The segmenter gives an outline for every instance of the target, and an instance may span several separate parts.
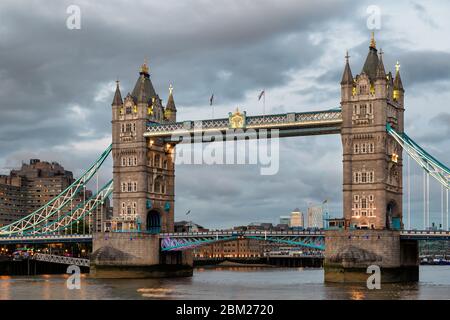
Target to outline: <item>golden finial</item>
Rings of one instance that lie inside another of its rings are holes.
[[[172,95],[173,91],[173,87],[171,83],[169,86],[169,94]]]
[[[399,72],[400,68],[400,66],[399,61],[397,61],[395,66],[396,72],[397,74]]]
[[[376,42],[374,38],[374,33],[372,30],[371,36],[370,47],[375,49],[376,47]]]
[[[140,72],[143,73],[148,74],[149,72],[148,61],[146,57],[144,60],[144,62],[141,66]]]

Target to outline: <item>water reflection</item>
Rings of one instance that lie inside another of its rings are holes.
[[[351,299],[355,300],[368,299],[450,299],[450,266],[438,266],[436,270],[431,266],[421,267],[421,282],[414,284],[382,284],[381,290],[370,290],[363,284],[357,285],[332,284],[323,282],[323,269],[283,268],[240,267],[226,267],[214,268],[202,267],[195,270],[193,277],[185,278],[143,279],[94,279],[82,274],[81,290],[68,290],[66,284],[68,275],[57,275],[33,277],[0,277],[0,299],[222,299],[226,300],[237,299],[248,299],[252,300],[269,299]]]

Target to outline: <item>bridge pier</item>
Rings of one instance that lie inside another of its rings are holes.
[[[96,278],[148,278],[179,277],[192,276],[193,272],[193,260],[192,253],[187,251],[179,252],[160,252],[160,236],[143,233],[122,233],[109,232],[95,234],[93,238],[93,252],[91,256],[90,275]]]
[[[325,273],[325,282],[358,283],[365,283],[370,275],[367,272],[367,268],[372,265],[379,266],[381,271],[381,283],[406,282],[415,282],[419,280],[419,271],[418,242],[414,240],[400,240],[400,231],[388,230],[346,230],[342,229],[325,231],[325,239],[326,243],[324,267]]]

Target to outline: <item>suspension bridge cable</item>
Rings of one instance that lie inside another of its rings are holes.
[[[449,226],[449,200],[448,189],[446,189],[446,217],[447,231],[450,231]]]
[[[427,227],[426,222],[427,222],[426,217],[426,182],[425,171],[423,171],[423,221],[424,229],[425,231]]]
[[[407,155],[407,219],[408,221],[407,226],[408,230],[411,230],[411,206],[410,199],[411,201],[410,190],[410,182],[411,178],[410,171],[410,157],[411,156]]]
[[[426,175],[427,179],[427,198],[427,227],[430,228],[430,185],[429,174],[427,171]]]
[[[441,186],[441,219],[440,230],[444,230],[444,188],[445,187]]]

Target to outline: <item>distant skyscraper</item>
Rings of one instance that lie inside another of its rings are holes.
[[[321,205],[317,206],[313,206],[308,208],[308,227],[311,228],[323,228],[323,209]]]
[[[292,227],[304,227],[304,217],[303,213],[298,209],[300,208],[295,208],[291,213],[289,226]]]

